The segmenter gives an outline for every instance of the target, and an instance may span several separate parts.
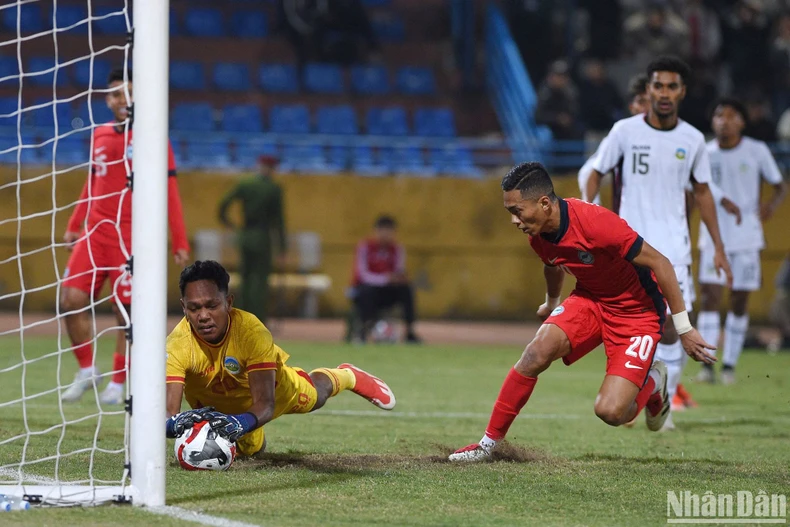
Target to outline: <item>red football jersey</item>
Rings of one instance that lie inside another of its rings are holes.
[[[605,208],[576,199],[560,199],[561,220],[559,231],[550,235],[544,234],[529,237],[531,246],[546,265],[559,266],[577,279],[576,289],[587,292],[600,302],[605,310],[626,315],[634,312],[643,313],[649,310],[657,311],[663,322],[666,311],[665,301],[651,270],[631,263],[641,250],[643,239],[621,218]]]
[[[400,245],[395,243],[389,244],[381,244],[372,239],[362,241],[358,244],[355,259],[354,275],[353,280],[354,285],[364,284],[376,286],[383,286],[389,284],[389,275],[398,272],[405,273],[405,249]]]
[[[110,220],[114,225],[117,221],[124,239],[127,244],[131,241],[132,191],[127,191],[128,175],[132,169],[133,129],[126,132],[115,126],[103,125],[94,130],[91,174],[82,191],[81,200],[90,198],[89,203],[81,203],[75,210],[70,220],[68,230],[79,233],[83,221],[87,220],[87,227],[89,231],[100,222]],[[168,174],[170,178],[168,186],[168,213],[174,251],[181,249],[189,250],[183,220],[182,206],[175,177],[176,167],[172,146],[168,141]],[[100,226],[99,235],[106,229]],[[114,230],[114,226],[105,223],[110,228]]]

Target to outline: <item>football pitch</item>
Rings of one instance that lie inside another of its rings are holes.
[[[226,472],[186,472],[172,458],[172,441],[168,441],[167,504],[231,521],[262,526],[382,526],[665,525],[667,521],[667,491],[735,494],[738,490],[790,494],[790,353],[746,352],[738,369],[738,383],[732,386],[692,384],[687,380],[699,367],[690,363],[684,381],[701,406],[675,415],[676,433],[652,433],[646,429],[642,416],[634,429],[608,427],[593,414],[593,403],[605,369],[602,349],[569,368],[557,363],[541,376],[531,400],[509,432],[510,444],[497,461],[471,466],[446,463],[447,453],[480,439],[503,378],[520,354],[519,347],[401,346],[353,346],[283,342],[282,346],[292,355],[289,364],[309,369],[351,362],[387,380],[398,399],[394,412],[381,411],[352,393],[342,393],[314,414],[285,416],[266,426],[268,453],[260,460],[239,460]],[[35,510],[0,514],[0,526],[183,526],[195,524],[115,504],[95,508]],[[70,425],[62,438],[60,428],[31,440],[27,454],[35,458],[54,453],[60,440],[61,452],[91,446],[97,426],[95,417]],[[61,421],[55,392],[30,401],[26,417],[31,430],[42,430]],[[27,395],[55,387],[57,361],[53,358],[27,366]],[[109,448],[123,438],[123,416],[104,416],[97,444]],[[25,430],[20,407],[0,409],[0,441]],[[84,453],[64,459],[59,469],[64,480],[85,478],[91,455]],[[118,478],[123,460],[116,455],[96,454],[94,473],[108,479]],[[21,395],[20,369],[0,375],[0,403]],[[18,340],[0,339],[0,369],[20,361]],[[55,338],[26,338],[28,359],[56,350]],[[65,417],[75,420],[97,409],[88,394],[81,403],[64,408]],[[0,466],[20,458],[21,442],[0,446]],[[102,339],[99,366],[106,372],[111,362],[113,338]],[[31,474],[52,478],[55,465],[42,462],[25,468]],[[76,367],[70,355],[63,355],[61,382],[69,383]]]

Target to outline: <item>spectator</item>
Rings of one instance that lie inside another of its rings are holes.
[[[353,282],[354,288],[354,303],[362,320],[361,339],[364,342],[383,309],[397,305],[401,306],[403,318],[406,328],[406,341],[419,344],[420,340],[415,333],[413,326],[415,319],[413,291],[406,274],[405,263],[406,254],[403,246],[395,241],[397,224],[393,218],[385,215],[378,218],[375,223],[373,237],[362,241],[358,244],[356,252]]]
[[[690,63],[711,65],[718,59],[722,43],[720,21],[717,14],[705,5],[703,0],[687,0],[682,6],[679,13],[688,28],[688,49],[687,58]]]
[[[614,122],[621,117],[622,100],[614,84],[608,77],[603,63],[597,59],[590,59],[584,67],[584,77],[580,83],[579,98],[581,117],[586,128],[597,131],[608,131]]]
[[[760,99],[751,99],[746,103],[749,124],[746,135],[765,142],[772,143],[777,141],[776,126],[770,116],[770,107],[766,100]]]
[[[668,8],[665,1],[659,0],[650,0],[648,7],[645,11],[635,13],[626,19],[624,25],[624,47],[626,54],[634,56],[639,64],[646,63],[657,56],[666,55],[688,56],[688,28],[682,18]]]
[[[776,275],[775,280],[775,286],[776,290],[770,309],[770,319],[780,331],[780,338],[778,342],[774,344],[774,348],[790,349],[790,254],[788,254]]]
[[[700,64],[692,68],[693,72],[692,78],[687,82],[687,93],[681,105],[680,112],[680,117],[693,126],[704,133],[710,132],[710,107],[711,101],[717,100],[718,94],[714,81],[713,70],[712,66],[705,66]]]
[[[761,4],[759,0],[740,0],[725,22],[723,35],[724,49],[724,58],[729,63],[731,79],[738,92],[742,94],[749,93],[755,90],[763,90],[767,88],[767,84],[771,77],[769,66],[768,30],[766,17],[761,13]]]
[[[622,42],[622,22],[621,15],[622,9],[620,0],[579,0],[577,6],[587,10],[589,18],[589,47],[586,51],[588,55],[602,60],[613,59],[619,55]]]
[[[535,119],[538,124],[547,125],[551,130],[555,139],[564,140],[581,139],[583,132],[578,122],[578,98],[577,91],[571,80],[567,63],[561,60],[553,62],[550,67],[548,75],[538,91],[538,98]]]
[[[269,156],[261,156],[259,163],[259,175],[241,182],[226,194],[219,206],[219,218],[224,226],[237,229],[241,260],[241,286],[240,303],[242,308],[252,313],[265,323],[269,297],[269,289],[268,278],[273,266],[273,253],[278,252],[282,260],[286,247],[281,188],[271,177],[278,163],[276,158]],[[241,202],[243,222],[242,226],[233,226],[227,215],[230,205],[236,201]]]
[[[777,35],[771,45],[771,68],[773,72],[773,96],[774,110],[777,114],[781,114],[790,107],[790,14],[785,14],[777,21]]]

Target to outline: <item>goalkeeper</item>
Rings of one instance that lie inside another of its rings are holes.
[[[183,270],[179,284],[184,317],[167,338],[167,436],[171,438],[179,436],[196,422],[206,420],[218,434],[236,443],[241,454],[250,456],[265,450],[264,425],[282,415],[289,413],[307,413],[321,408],[327,400],[344,390],[350,390],[385,410],[391,410],[396,402],[393,393],[383,381],[349,364],[342,364],[336,368],[319,368],[309,373],[286,364],[289,355],[274,343],[270,332],[254,315],[232,307],[233,296],[228,293],[229,275],[221,265],[214,261],[198,261]],[[193,410],[180,412],[183,396]]]

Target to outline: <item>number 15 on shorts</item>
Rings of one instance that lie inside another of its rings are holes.
[[[643,362],[645,362],[649,359],[654,343],[653,337],[649,335],[643,336],[635,336],[630,338],[631,343],[625,352],[626,355],[631,357],[638,358]],[[629,367],[629,363],[627,362],[625,367]]]

